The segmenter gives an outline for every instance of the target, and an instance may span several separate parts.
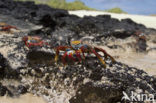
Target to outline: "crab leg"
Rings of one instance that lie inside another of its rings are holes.
[[[59,55],[60,49],[62,51],[66,51],[67,48],[73,48],[69,46],[60,46],[55,49],[56,50],[55,61],[57,63]]]
[[[6,31],[11,29],[12,28],[17,29],[15,30],[19,30],[14,26],[9,25],[2,27],[2,30]]]
[[[59,48],[56,49],[55,61],[57,64],[59,53]]]
[[[94,47],[95,51],[99,51],[103,52],[106,59],[107,59],[107,56],[111,58],[112,62],[115,62],[115,59],[104,50],[105,49]]]
[[[100,61],[104,66],[106,69],[106,63],[105,62],[95,50],[91,48],[91,52],[95,54]]]
[[[76,61],[75,58],[74,58],[72,53],[67,56],[74,61]]]
[[[85,47],[83,45],[80,49],[85,60],[85,53],[84,55],[85,51]]]
[[[76,55],[78,58],[80,63],[82,60],[81,56],[80,51],[76,51]]]
[[[68,50],[67,53],[66,51],[62,58],[62,61],[65,66],[66,64],[66,57],[69,57],[67,58],[74,60],[72,61],[76,61],[74,57],[73,58],[73,53],[68,54]]]
[[[66,64],[66,63],[65,59],[67,55],[67,53],[66,51],[62,58],[62,61],[65,66]]]
[[[26,41],[25,45],[29,48],[29,45]]]

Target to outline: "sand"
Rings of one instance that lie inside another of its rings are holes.
[[[73,14],[81,17],[86,16],[90,16],[105,15],[103,14],[107,15],[111,15],[112,18],[116,18],[120,20],[122,19],[129,18],[136,22],[140,24],[142,24],[149,28],[155,28],[156,30],[156,17],[154,16],[149,16],[139,15],[125,14],[120,14],[110,13],[99,11],[89,11],[83,10],[80,10],[76,11],[69,11],[69,14]]]
[[[21,96],[18,98],[11,98],[4,96],[5,97],[0,97],[0,103],[46,103],[43,99],[43,98],[35,96],[31,94],[26,94],[22,96]]]

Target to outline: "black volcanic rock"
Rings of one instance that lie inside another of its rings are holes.
[[[13,82],[11,85],[7,85],[3,86],[1,82],[0,84],[0,96],[2,96],[6,95],[12,97],[14,97],[27,93],[27,87],[22,85],[23,84],[16,86],[18,87],[14,86],[15,84],[13,86]],[[16,83],[16,85],[17,85],[17,84]]]
[[[119,38],[125,38],[130,36],[133,35],[136,30],[146,31],[146,27],[144,25],[135,23],[135,22],[130,19],[124,19],[120,21],[117,19],[111,18],[111,16],[109,15],[100,15],[95,17],[87,16],[86,16],[82,18],[79,17],[74,15],[69,15],[67,11],[58,9],[50,8],[49,6],[45,5],[37,5],[33,2],[27,1],[28,2],[23,2],[8,0],[0,0],[0,8],[1,14],[10,15],[16,18],[31,22],[37,24],[43,25],[45,27],[43,28],[48,28],[48,33],[49,34],[53,34],[54,31],[59,28],[64,29],[66,28],[72,32],[76,35],[82,36],[93,36],[96,38],[113,36]],[[46,31],[47,29],[43,29]],[[50,27],[51,30],[49,30]]]
[[[7,63],[5,58],[4,58],[2,54],[0,54],[0,75],[1,73],[0,78],[4,77],[4,74],[5,68],[7,64],[5,63]]]
[[[21,85],[20,84],[17,88],[18,94],[23,94],[27,93],[27,88],[25,86]]]
[[[35,65],[33,66],[38,65],[42,65],[47,66],[55,64],[54,63],[54,58],[53,60],[54,56],[53,54],[49,52],[39,51],[31,50],[33,51],[31,51],[27,54],[27,58],[29,61],[28,60],[30,66],[31,65]]]
[[[22,2],[16,2],[12,0],[0,0],[0,8],[1,14],[4,14],[11,15],[16,18],[26,20],[28,20],[35,23],[39,23],[37,21],[41,19],[44,16],[48,14],[50,14],[50,15],[54,17],[52,18],[56,18],[58,17],[67,15],[67,11],[63,10],[53,9],[48,6],[44,5],[35,5],[35,3],[30,1]]]
[[[0,96],[4,96],[8,91],[8,89],[0,83]]]
[[[17,80],[18,76],[18,72],[17,71],[12,69],[11,67],[10,69],[10,66],[6,58],[5,59],[1,53],[0,55],[0,72],[1,76],[0,74],[0,79],[7,78],[16,78]]]
[[[123,95],[122,92],[125,91],[129,96],[132,90],[135,94],[136,93],[156,94],[156,77],[150,76],[145,72],[136,68],[128,66],[123,63],[118,62],[112,63],[109,58],[105,60],[107,67],[105,68],[102,66],[96,57],[92,56],[87,57],[85,63],[70,63],[66,66],[62,65],[61,56],[57,66],[54,60],[55,52],[53,48],[59,45],[69,45],[69,40],[73,39],[77,40],[85,36],[91,36],[97,41],[101,42],[102,38],[113,36],[117,38],[121,38],[123,39],[132,35],[133,35],[136,30],[144,31],[149,30],[145,26],[136,23],[129,19],[124,19],[120,21],[111,17],[110,15],[100,15],[95,17],[87,16],[83,18],[78,17],[74,15],[69,15],[67,11],[58,9],[54,9],[49,7],[45,5],[36,5],[32,2],[17,2],[10,0],[0,0],[0,13],[6,15],[11,16],[21,21],[26,22],[31,22],[35,24],[39,24],[43,26],[43,28],[33,31],[28,34],[22,32],[18,34],[0,34],[0,48],[2,51],[5,47],[5,53],[1,51],[0,58],[0,65],[1,81],[3,81],[0,85],[0,95],[3,96],[8,92],[10,96],[17,96],[28,92],[37,95],[44,97],[48,102],[71,103],[96,103],[105,102],[107,103],[122,102],[121,99]],[[52,47],[47,46],[41,47],[27,48],[21,38],[26,35],[37,35],[42,37],[45,41],[50,43]],[[16,81],[19,85],[13,83],[12,81]],[[115,46],[111,48],[118,48]],[[143,49],[145,47],[139,47]],[[5,82],[6,85],[2,84]],[[5,58],[2,56],[5,55]]]
[[[54,66],[46,67],[37,67],[34,71],[34,67],[30,68],[29,74],[25,74],[31,76],[36,79],[38,80],[37,84],[36,84],[35,80],[33,83],[29,84],[32,91],[37,91],[34,93],[37,93],[42,96],[46,96],[50,101],[54,101],[50,99],[55,97],[51,96],[53,93],[52,94],[48,93],[49,89],[48,90],[49,86],[51,89],[50,90],[54,91],[55,95],[60,96],[66,100],[68,98],[64,98],[64,97],[60,95],[66,91],[66,93],[67,91],[69,96],[70,94],[72,98],[69,99],[70,103],[89,103],[94,100],[94,103],[105,102],[109,103],[116,102],[121,102],[121,99],[123,95],[122,93],[124,90],[129,96],[131,92],[142,94],[140,93],[153,94],[156,92],[154,88],[155,88],[155,84],[154,82],[156,78],[152,77],[153,76],[148,76],[148,74],[141,70],[132,67],[128,67],[128,66],[121,63],[116,63],[111,66],[107,66],[107,68],[103,68],[102,66],[92,62],[93,66],[92,67],[85,65],[69,65],[61,71],[60,71],[59,67]],[[43,72],[38,72],[38,69],[42,71]],[[38,87],[35,85],[41,85]],[[89,62],[89,59],[88,61],[85,62]],[[40,88],[40,90],[37,89]],[[109,65],[108,61],[107,62]],[[73,94],[74,91],[74,96]],[[61,103],[63,102],[62,100]]]
[[[7,47],[6,54],[6,58],[5,60],[9,62],[7,65],[8,69],[5,68],[1,73],[5,74],[4,78],[10,80],[15,80],[20,83],[18,86],[14,86],[11,82],[11,86],[8,85],[4,87],[2,86],[0,90],[1,95],[5,94],[6,90],[10,90],[10,96],[17,96],[27,92],[42,96],[46,98],[50,102],[55,102],[57,99],[60,100],[60,103],[65,103],[69,101],[72,103],[80,103],[79,100],[83,103],[90,103],[91,99],[94,103],[105,102],[111,103],[112,102],[120,102],[121,100],[123,90],[130,95],[130,91],[134,91],[136,93],[148,93],[146,94],[156,93],[155,86],[156,77],[150,76],[145,72],[136,68],[128,66],[120,62],[112,63],[109,58],[106,60],[107,68],[104,68],[100,63],[97,58],[91,56],[86,58],[85,63],[77,63],[65,66],[64,68],[60,60],[58,65],[55,64],[54,57],[55,53],[52,48],[48,47],[42,47],[30,48],[28,49],[24,44],[21,37],[25,34],[20,33],[20,35],[18,34],[11,35],[7,34],[1,34],[0,44],[1,48]],[[54,39],[47,38],[47,41],[51,41]],[[3,60],[3,55],[2,58],[1,60]]]
[[[90,100],[94,101],[94,103],[105,102],[111,103],[112,102],[121,102],[122,92],[124,91],[130,95],[130,91],[134,91],[136,93],[145,93],[150,94],[156,92],[155,88],[156,84],[155,85],[156,77],[150,76],[145,72],[136,68],[128,66],[120,62],[112,63],[109,58],[106,61],[107,68],[104,68],[100,63],[97,58],[90,56],[86,58],[85,63],[71,63],[65,67],[62,64],[61,59],[61,55],[57,66],[54,60],[55,53],[52,48],[48,47],[41,47],[27,48],[24,44],[22,40],[22,36],[24,36],[24,32],[19,34],[12,34],[14,35],[6,34],[1,34],[0,39],[0,45],[2,49],[6,47],[6,59],[1,54],[1,61],[3,65],[1,65],[7,67],[0,72],[4,75],[2,79],[9,80],[16,80],[19,84],[18,86],[14,85],[11,81],[10,85],[2,86],[0,90],[1,95],[5,94],[7,90],[10,92],[10,96],[17,96],[27,92],[42,96],[46,98],[50,102],[55,102],[59,97],[60,103],[65,103],[69,101],[72,103],[79,103],[80,100],[83,103],[90,103]],[[53,39],[47,37],[43,40],[54,42]],[[6,66],[3,61],[8,61]],[[68,44],[63,43],[67,46]],[[97,100],[94,98],[98,98]]]
[[[99,86],[95,86],[90,83],[89,83],[85,85],[82,86],[82,88],[81,86],[77,92],[76,96],[75,96],[70,99],[70,103],[101,103],[99,102],[108,103],[116,103],[121,101],[122,95],[123,95],[121,91],[124,91],[124,88],[120,87],[116,87],[110,86],[104,84],[100,86],[99,84]],[[104,86],[109,87],[107,88],[103,88]]]

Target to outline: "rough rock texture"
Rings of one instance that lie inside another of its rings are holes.
[[[61,30],[57,28],[65,29],[66,30],[67,29],[75,35],[71,35],[73,36],[76,35],[81,37],[82,36],[93,36],[97,39],[103,37],[114,36],[118,38],[124,38],[128,37],[133,34],[136,30],[140,30],[144,32],[147,30],[145,26],[141,24],[138,24],[133,21],[130,19],[124,19],[120,21],[111,17],[110,15],[102,15],[95,17],[87,16],[83,18],[79,18],[78,16],[73,15],[69,15],[67,11],[58,9],[54,9],[49,7],[45,5],[35,5],[34,2],[15,2],[11,0],[0,0],[0,8],[1,14],[8,15],[10,15],[16,18],[21,19],[25,21],[30,21],[30,22],[43,25],[45,28],[44,32],[44,36],[45,34],[49,35],[54,33],[52,32],[56,30]]]
[[[123,95],[121,91],[124,91],[130,95],[130,91],[134,91],[136,93],[145,93],[149,94],[156,93],[156,78],[150,76],[142,70],[137,69],[118,62],[112,64],[110,60],[106,60],[107,64],[107,68],[103,68],[103,67],[95,57],[90,57],[86,60],[85,64],[81,64],[69,65],[66,67],[61,66],[61,62],[57,67],[54,61],[54,51],[47,47],[41,48],[33,48],[28,50],[22,41],[21,37],[22,33],[19,34],[9,35],[10,34],[1,35],[4,39],[0,39],[3,48],[8,48],[8,51],[5,51],[5,58],[1,54],[1,74],[7,76],[11,74],[11,77],[4,77],[1,81],[2,83],[0,88],[2,97],[8,90],[9,92],[9,96],[17,96],[20,94],[28,92],[39,95],[43,97],[50,103],[68,103],[70,100],[70,103],[91,103],[91,101],[94,103],[105,102],[107,103],[120,102]],[[4,84],[4,80],[10,81],[15,80],[19,85],[14,85],[17,83],[8,82],[8,84]],[[9,48],[9,43],[12,47],[12,49]],[[3,37],[7,36],[7,40]],[[19,63],[21,65],[15,65]]]
[[[123,95],[122,92],[125,91],[129,96],[131,91],[138,93],[144,93],[149,94],[156,93],[156,77],[150,76],[145,72],[136,68],[129,66],[119,62],[112,64],[108,57],[107,61],[106,59],[107,67],[108,68],[104,68],[94,56],[89,56],[84,64],[78,63],[64,67],[60,61],[58,65],[55,64],[54,59],[55,52],[52,48],[48,46],[44,47],[37,47],[29,49],[25,46],[21,38],[26,35],[37,35],[41,36],[44,40],[48,42],[54,47],[61,45],[69,45],[69,40],[74,39],[80,39],[83,37],[89,36],[93,38],[93,42],[96,43],[106,44],[105,41],[109,37],[113,37],[117,38],[122,39],[126,38],[132,35],[136,30],[140,30],[144,32],[148,33],[155,30],[148,29],[144,26],[136,23],[129,19],[125,19],[121,21],[116,19],[112,19],[109,15],[105,15],[94,17],[88,17],[80,18],[74,15],[70,15],[64,10],[60,10],[51,8],[45,5],[36,5],[32,2],[15,2],[11,0],[0,0],[0,13],[6,16],[14,17],[13,21],[17,19],[16,24],[25,23],[31,22],[35,24],[39,24],[43,26],[43,28],[36,30],[30,31],[28,34],[24,32],[16,33],[12,34],[0,33],[0,77],[0,95],[4,96],[7,92],[9,96],[18,96],[21,94],[28,92],[44,97],[48,103],[109,103],[124,102],[121,99]],[[111,48],[116,48],[120,47],[120,45],[107,45]],[[24,24],[21,28],[25,28]]]
[[[111,16],[109,15],[100,15],[95,17],[87,16],[81,18],[77,16],[73,15],[69,15],[67,11],[58,9],[51,8],[46,5],[35,5],[34,2],[17,2],[10,0],[0,0],[0,8],[1,14],[5,15],[9,15],[17,19],[23,21],[16,21],[19,23],[26,27],[25,23],[21,23],[24,22],[29,22],[41,25],[43,27],[37,30],[32,31],[27,35],[38,35],[43,36],[43,37],[48,35],[54,41],[59,43],[56,44],[66,45],[66,43],[68,43],[63,41],[67,41],[72,38],[73,39],[79,39],[83,37],[90,36],[92,36],[94,41],[99,42],[104,42],[106,38],[111,37],[119,38],[120,39],[124,39],[128,37],[133,36],[135,32],[139,30],[139,31],[143,32],[147,35],[153,33],[151,32],[155,32],[155,30],[146,28],[144,25],[135,23],[135,22],[130,19],[124,19],[120,21],[117,19],[111,18]],[[139,49],[143,49],[137,51],[145,51],[147,47],[146,46],[146,42],[147,41],[139,43],[141,42],[136,43]],[[18,27],[17,23],[13,24]],[[8,22],[11,23],[12,25],[12,22]]]

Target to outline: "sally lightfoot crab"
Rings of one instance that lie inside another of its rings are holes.
[[[85,56],[86,58],[85,54],[94,54],[104,66],[105,68],[106,66],[106,64],[102,57],[98,52],[102,52],[104,55],[104,56],[106,60],[108,56],[112,61],[113,62],[115,62],[115,59],[104,50],[104,49],[96,47],[86,44],[84,44],[80,41],[71,41],[71,46],[59,46],[55,48],[56,52],[55,59],[56,64],[57,62],[59,57],[60,51],[64,51],[64,53],[62,57],[62,61],[65,66],[67,64],[66,57],[74,61],[76,61],[76,60],[80,62],[85,60]]]
[[[39,37],[37,36],[25,36],[22,38],[26,46],[30,48],[30,47],[34,47],[38,46],[42,47],[43,46],[48,45],[55,50],[56,54],[55,55],[55,62],[57,63],[61,52],[64,54],[61,57],[63,64],[66,65],[68,63],[67,58],[69,61],[69,59],[73,61],[74,62],[83,62],[85,61],[87,56],[85,55],[89,55],[94,54],[104,66],[105,68],[106,66],[106,64],[101,54],[98,53],[101,52],[102,52],[104,56],[105,59],[109,58],[108,57],[113,61],[111,62],[115,62],[115,59],[110,55],[103,49],[98,47],[92,46],[81,41],[71,41],[71,45],[67,46],[58,46],[54,48],[46,42]]]
[[[11,32],[11,28],[12,29],[18,30],[18,28],[14,26],[6,24],[7,23],[0,23],[0,31],[4,31]]]
[[[25,36],[22,38],[26,46],[30,48],[30,47],[34,47],[39,46],[41,47],[45,45],[50,45],[39,37],[37,36]]]

